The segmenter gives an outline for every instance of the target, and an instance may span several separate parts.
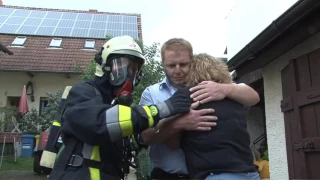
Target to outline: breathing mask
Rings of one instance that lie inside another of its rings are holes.
[[[114,87],[114,94],[117,98],[118,104],[127,105],[125,106],[130,106],[133,100],[132,94],[133,88],[135,85],[138,78],[139,72],[141,70],[142,62],[137,59],[136,57],[128,55],[119,55],[117,56],[113,56],[109,59],[111,70],[109,76],[109,80],[110,84]]]

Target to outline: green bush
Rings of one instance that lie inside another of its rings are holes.
[[[57,92],[53,93],[47,93],[48,99],[48,104],[46,108],[43,113],[40,116],[39,113],[36,109],[33,108],[27,113],[20,118],[18,122],[19,126],[19,128],[23,133],[28,134],[38,134],[44,131],[50,127],[54,119],[58,109],[62,94],[62,90],[58,90]]]
[[[5,105],[7,106],[1,106],[2,104],[0,101],[0,132],[7,132],[12,130],[13,128],[13,124],[12,119],[14,119],[14,121],[19,118],[19,114],[17,108],[13,106]]]

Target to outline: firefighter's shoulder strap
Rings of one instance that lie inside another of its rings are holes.
[[[61,97],[60,104],[58,110],[58,111],[55,116],[55,122],[54,120],[53,125],[58,126],[60,127],[61,125],[61,117],[64,111],[66,103],[66,99],[72,87],[73,86],[66,86]]]
[[[59,163],[61,163],[61,165],[69,165],[71,159],[75,158],[73,154],[74,151],[78,143],[80,143],[80,141],[74,137],[65,137],[64,140],[63,139],[65,145],[61,149],[61,158],[59,158]],[[94,88],[96,95],[97,96],[101,96],[100,92],[92,85],[88,83],[83,83],[84,87],[86,85],[91,86],[91,88]],[[62,116],[65,110],[66,104],[61,114]],[[65,104],[69,103],[67,102],[67,100]]]

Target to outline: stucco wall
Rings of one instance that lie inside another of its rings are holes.
[[[270,166],[271,179],[283,180],[288,179],[288,169],[286,148],[285,133],[284,121],[283,114],[280,109],[280,101],[283,99],[282,94],[281,75],[281,71],[288,63],[290,59],[293,59],[307,53],[320,48],[320,32],[292,49],[275,60],[263,68],[264,86],[266,114],[266,124],[268,139]]]
[[[31,110],[31,108],[35,108],[39,111],[39,105],[40,97],[47,97],[46,92],[55,92],[60,89],[64,90],[64,87],[68,85],[73,85],[81,80],[75,75],[70,75],[70,78],[68,79],[65,74],[51,73],[34,73],[34,77],[32,79],[33,84],[34,88],[34,95],[35,101],[31,103],[30,96],[28,96],[28,100],[29,110]],[[3,105],[7,105],[7,97],[17,96],[21,96],[23,88],[23,86],[27,84],[30,78],[26,73],[20,72],[0,72],[0,101]],[[31,90],[27,91],[31,93]]]

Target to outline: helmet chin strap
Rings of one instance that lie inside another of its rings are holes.
[[[113,103],[119,104],[121,105],[130,106],[132,104],[133,100],[132,94],[133,88],[133,83],[131,81],[127,80],[121,88],[114,93],[116,97]]]

